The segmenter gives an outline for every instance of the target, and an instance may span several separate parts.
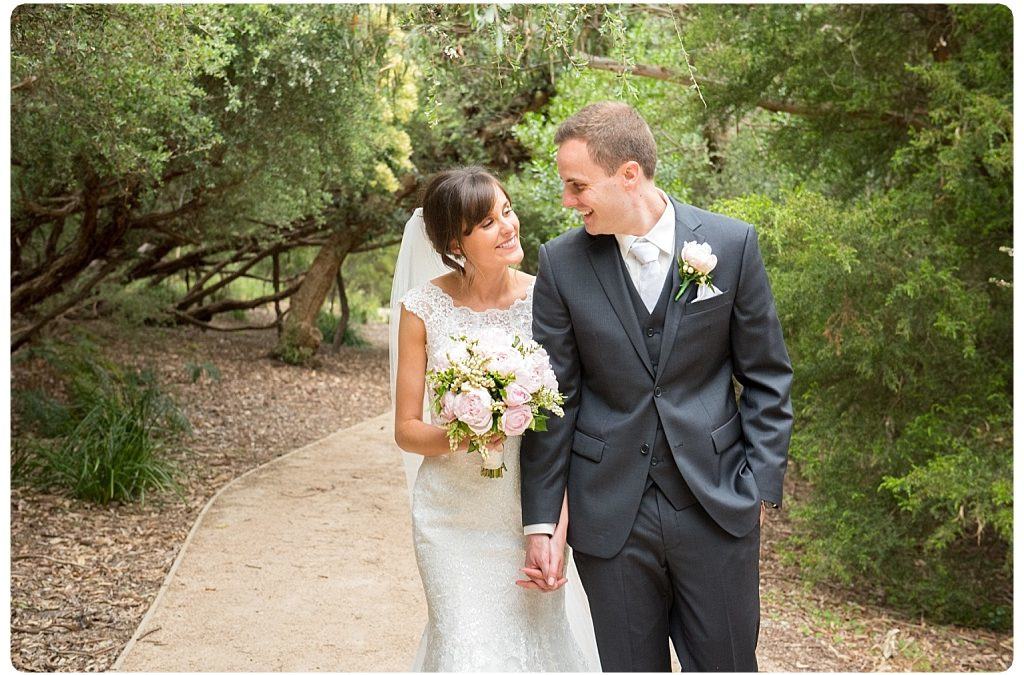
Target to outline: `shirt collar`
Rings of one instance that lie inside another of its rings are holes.
[[[675,219],[674,208],[671,201],[663,191],[658,189],[658,193],[665,203],[665,209],[654,226],[642,237],[658,247],[660,251],[668,254],[671,259],[674,255]],[[633,235],[614,234],[622,255],[625,260],[631,246],[638,237]]]

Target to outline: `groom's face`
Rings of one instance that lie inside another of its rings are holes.
[[[562,205],[581,213],[586,231],[592,235],[617,233],[628,222],[629,201],[623,178],[618,172],[610,176],[590,157],[585,140],[569,139],[561,144],[556,155],[558,171],[563,184]]]

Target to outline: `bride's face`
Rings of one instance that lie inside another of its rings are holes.
[[[495,184],[494,189],[495,197],[491,210],[483,220],[476,224],[470,233],[462,238],[462,255],[478,269],[491,269],[516,265],[522,261],[524,253],[519,240],[520,223],[505,193]],[[453,249],[458,243],[453,243]]]

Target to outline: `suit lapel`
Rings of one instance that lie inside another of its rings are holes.
[[[672,262],[674,279],[665,320],[663,337],[659,359],[659,376],[665,369],[675,341],[684,306],[697,295],[696,284],[691,284],[684,295],[678,301],[674,301],[680,285],[677,268],[679,252],[686,242],[693,241],[701,244],[706,240],[698,231],[701,225],[692,208],[670,197],[675,213],[675,251]]]
[[[653,378],[655,374],[643,339],[640,325],[625,283],[631,283],[622,272],[621,257],[615,237],[610,235],[596,236],[588,251],[588,255],[597,277],[628,337],[645,367]]]

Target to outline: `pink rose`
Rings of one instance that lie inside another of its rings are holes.
[[[500,429],[509,437],[522,435],[532,422],[533,418],[533,414],[529,407],[525,406],[513,406],[507,408],[500,420]]]
[[[522,406],[528,402],[531,398],[531,393],[524,387],[519,384],[511,383],[505,389],[505,402],[507,406],[512,407]]]
[[[695,269],[697,273],[702,275],[710,273],[717,266],[717,257],[712,253],[712,249],[708,243],[699,244],[692,241],[685,244],[680,254],[683,261]]]
[[[438,417],[438,421],[442,424],[447,424],[453,421],[456,417],[455,410],[456,395],[449,390],[445,392],[445,393],[441,400],[441,410]]]
[[[472,389],[456,396],[453,408],[456,418],[467,424],[474,433],[481,435],[489,431],[492,425],[492,414],[491,407],[493,402],[491,397],[485,389]]]

